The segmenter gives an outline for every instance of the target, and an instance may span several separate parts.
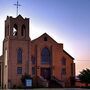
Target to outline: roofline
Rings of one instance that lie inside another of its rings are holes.
[[[31,40],[31,44],[32,43],[41,37],[46,34],[47,35],[55,42],[57,43],[58,42],[54,40],[49,34],[45,33],[44,33],[35,39]]]
[[[64,50],[63,49],[64,53],[65,53],[71,58],[74,60],[74,58]]]

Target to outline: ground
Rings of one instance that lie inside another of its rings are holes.
[[[35,89],[30,89],[31,90],[88,90],[90,89],[78,88],[39,88]],[[22,88],[22,90],[23,90],[23,89]],[[29,90],[29,89],[28,89],[28,90]]]

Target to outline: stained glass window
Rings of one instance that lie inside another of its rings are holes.
[[[42,57],[41,63],[44,64],[50,64],[50,53],[49,49],[45,47],[45,48],[42,49],[42,55],[41,53]]]

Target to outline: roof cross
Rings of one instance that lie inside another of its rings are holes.
[[[18,0],[17,1],[16,5],[15,3],[14,5],[15,5],[17,10],[16,11],[16,16],[18,16],[18,12],[19,6],[21,6],[18,1]]]

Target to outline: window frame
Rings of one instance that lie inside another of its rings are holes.
[[[22,74],[22,67],[17,67],[17,74],[20,75]]]
[[[35,75],[35,67],[32,67],[32,75]]]
[[[22,64],[22,55],[23,57],[22,52],[23,54],[22,48],[18,48],[17,53],[17,62],[18,64]]]
[[[41,55],[41,64],[50,64],[51,62],[51,57],[49,49],[46,47],[45,46],[42,50]]]

